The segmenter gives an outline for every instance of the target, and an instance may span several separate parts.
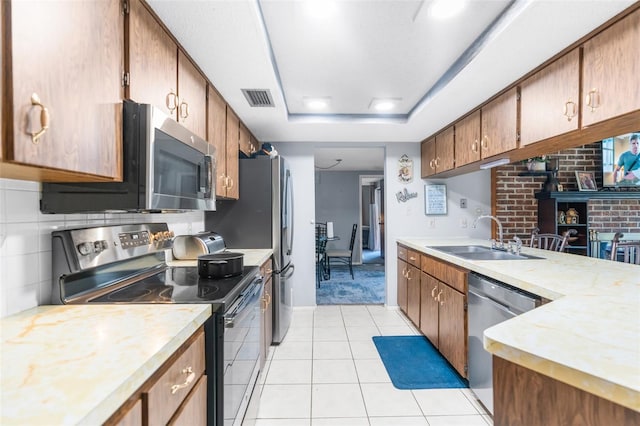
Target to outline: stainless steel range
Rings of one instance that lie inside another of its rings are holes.
[[[208,425],[240,425],[259,373],[261,323],[260,306],[263,283],[257,266],[244,267],[242,274],[222,279],[200,278],[196,267],[171,267],[166,264],[164,251],[171,248],[173,236],[164,222],[94,227],[52,232],[53,304],[125,303],[210,303],[214,314],[205,324],[206,372],[208,376]]]

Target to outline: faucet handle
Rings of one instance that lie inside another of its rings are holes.
[[[492,238],[490,241],[491,241],[491,247],[492,249],[496,249],[497,248],[497,244],[495,239]]]
[[[522,246],[522,241],[518,236],[514,236],[513,240],[515,243],[515,250],[516,254],[520,254],[520,253]]]

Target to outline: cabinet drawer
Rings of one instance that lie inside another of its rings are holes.
[[[148,416],[150,425],[166,424],[204,373],[205,361],[204,332],[200,332],[199,336],[194,340],[176,360],[162,368],[160,377],[153,383],[146,393]],[[186,386],[177,388],[177,387],[186,384]],[[186,372],[190,368],[190,372]]]
[[[402,260],[407,261],[407,254],[408,250],[406,247],[399,245],[397,247],[397,257]]]
[[[203,375],[187,398],[182,406],[171,420],[169,424],[171,426],[203,426],[207,424],[207,376]]]
[[[407,259],[406,259],[408,263],[418,268],[422,267],[421,266],[421,257],[419,252],[409,249],[407,251]]]
[[[260,273],[264,278],[265,283],[270,278],[273,271],[272,260],[271,258],[266,261],[260,266]]]
[[[456,267],[448,263],[439,260],[430,256],[422,255],[421,258],[421,269],[425,272],[445,283],[462,293],[466,295],[467,289],[467,280],[468,270]]]

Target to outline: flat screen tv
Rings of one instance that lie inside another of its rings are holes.
[[[603,187],[622,187],[627,186],[636,187],[640,187],[640,179],[636,177],[632,179],[625,178],[631,170],[636,170],[640,175],[640,131],[624,134],[602,140],[602,155]]]

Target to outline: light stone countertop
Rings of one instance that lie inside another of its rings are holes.
[[[527,248],[523,248],[522,253],[539,256],[545,259],[469,261],[428,247],[442,245],[490,245],[488,241],[465,238],[408,238],[397,239],[400,244],[552,300],[552,302],[485,330],[484,347],[490,353],[626,407],[640,412],[640,266],[576,255]]]
[[[0,387],[2,394],[0,409],[0,425],[27,425],[102,424],[211,316],[211,304],[115,305],[79,305],[41,306],[1,319],[1,366]]]
[[[243,264],[246,266],[260,266],[273,255],[273,250],[269,249],[227,249],[227,251],[240,253],[244,254]],[[197,259],[192,260],[167,260],[167,264],[171,266],[197,266]]]

